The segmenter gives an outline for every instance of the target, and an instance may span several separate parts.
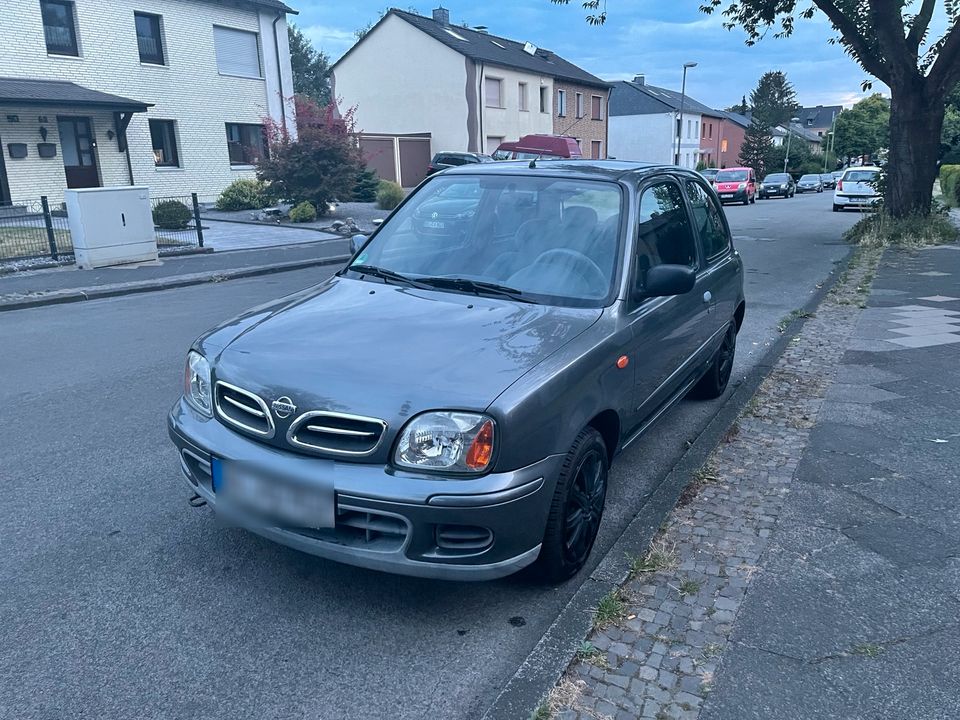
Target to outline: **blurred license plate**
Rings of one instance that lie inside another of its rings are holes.
[[[733,197],[733,193],[721,193],[720,196],[721,198],[728,199]]]
[[[269,524],[294,527],[331,528],[335,525],[335,496],[332,481],[300,477],[287,473],[272,471],[214,458],[212,462],[212,480],[218,507],[222,506],[228,514],[240,512]]]
[[[426,228],[437,229],[445,229],[445,223],[440,221],[427,221],[423,224]]]

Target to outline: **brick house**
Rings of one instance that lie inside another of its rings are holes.
[[[44,194],[59,202],[65,188],[139,184],[149,186],[154,196],[198,193],[202,199],[212,199],[234,179],[254,176],[254,164],[264,150],[263,125],[267,117],[295,132],[286,15],[294,11],[277,0],[5,0],[0,30],[0,204],[33,200]]]
[[[700,140],[700,157],[707,167],[727,168],[739,165],[739,157],[749,120],[745,116],[721,110],[702,113]]]
[[[557,111],[553,113],[553,134],[573,136],[578,140],[584,157],[600,159],[607,157],[609,94],[611,89],[607,83],[587,84],[582,82],[578,83],[557,79],[554,84],[556,98],[554,106]],[[561,115],[559,110],[565,110],[565,114]],[[565,97],[560,99],[561,92]]]

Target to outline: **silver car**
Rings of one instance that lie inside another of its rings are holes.
[[[586,563],[603,518],[610,462],[683,397],[717,398],[727,387],[744,312],[743,269],[718,198],[702,176],[679,168],[610,161],[541,161],[469,165],[434,174],[404,201],[334,277],[304,291],[246,312],[201,336],[187,354],[184,391],[167,421],[189,487],[225,520],[299,550],[359,566],[423,577],[476,580],[505,576],[533,563],[549,582],[571,577]],[[459,199],[457,232],[443,234],[420,223],[423,208],[436,207],[446,196]]]

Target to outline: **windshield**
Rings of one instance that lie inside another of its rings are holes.
[[[748,174],[747,170],[724,170],[717,173],[715,180],[718,182],[742,182],[747,180]]]
[[[846,182],[861,182],[868,183],[875,182],[878,177],[878,172],[874,170],[860,170],[854,171],[852,170],[847,172],[843,179]]]
[[[781,183],[788,182],[789,176],[785,174],[773,174],[765,177],[763,181],[765,183]]]
[[[476,286],[484,283],[519,292],[523,300],[545,304],[596,307],[607,305],[613,294],[620,240],[621,188],[614,183],[539,177],[457,175],[435,177],[414,194],[379,230],[350,266],[372,267],[400,274],[418,284],[434,282],[448,290],[452,285],[436,279],[458,279],[455,290],[496,295],[497,288]]]
[[[817,182],[821,179],[819,175],[805,175],[800,178],[801,181],[806,181]]]
[[[492,155],[493,160],[509,160],[513,151],[507,150],[497,149]]]

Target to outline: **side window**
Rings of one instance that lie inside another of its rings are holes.
[[[729,240],[721,212],[716,203],[699,183],[690,179],[684,181],[686,194],[692,209],[693,221],[698,233],[702,244],[704,257],[709,261],[719,256],[729,248]]]
[[[671,181],[662,181],[646,188],[640,198],[636,256],[637,282],[643,287],[646,272],[652,267],[662,264],[677,264],[696,267],[697,257],[694,238],[688,215],[678,185]]]

